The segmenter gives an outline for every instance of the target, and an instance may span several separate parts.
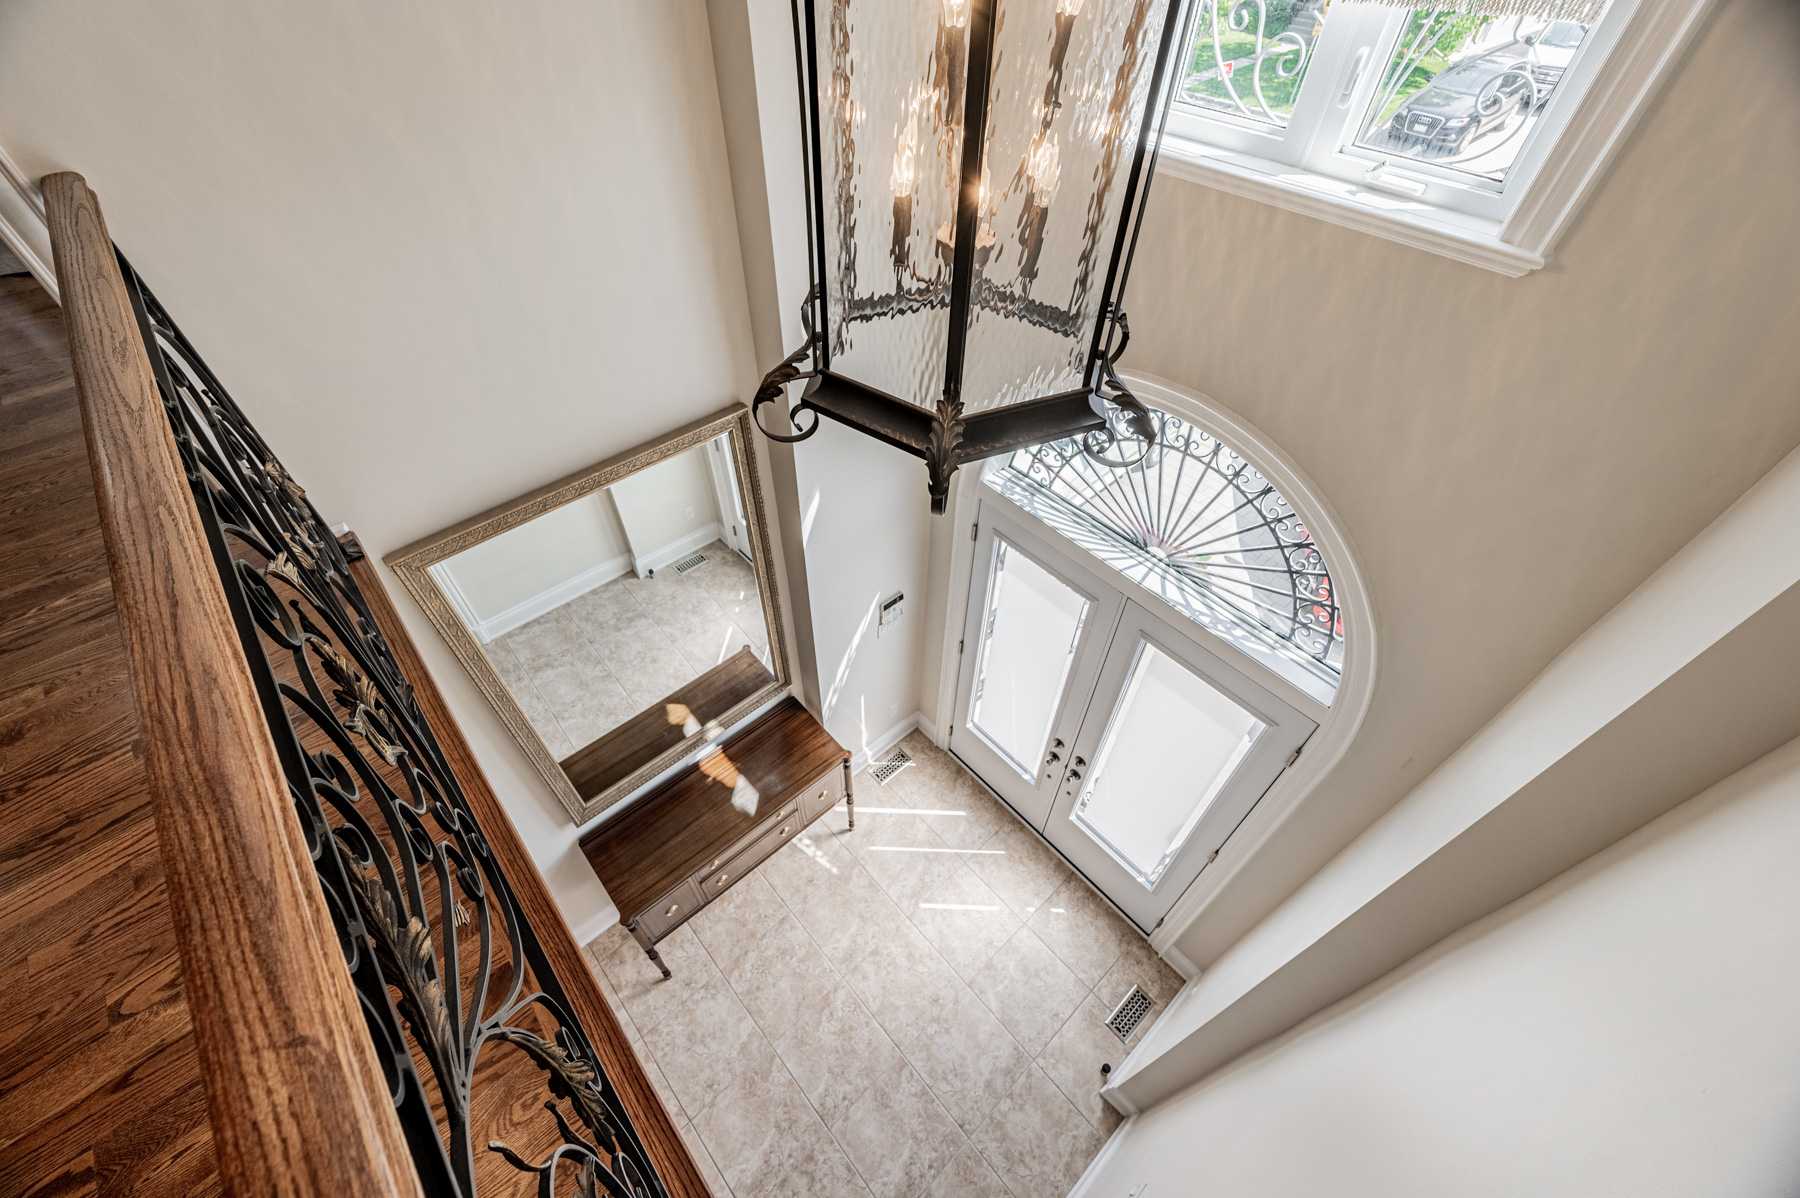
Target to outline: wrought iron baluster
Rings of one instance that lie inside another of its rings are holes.
[[[350,560],[307,498],[122,255],[119,262],[179,451],[341,947],[422,1183],[429,1194],[475,1198],[477,1170],[472,1128],[482,1052],[521,1052],[544,1077],[545,1103],[559,1145],[535,1163],[498,1141],[482,1146],[532,1175],[543,1194],[572,1177],[577,1194],[666,1198],[666,1190],[485,838],[425,717],[350,571]]]

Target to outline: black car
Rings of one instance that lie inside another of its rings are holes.
[[[1471,140],[1533,104],[1535,89],[1527,66],[1516,58],[1483,57],[1449,68],[1403,104],[1387,122],[1388,142],[1425,157],[1459,154]]]

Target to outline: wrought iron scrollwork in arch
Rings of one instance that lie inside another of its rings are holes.
[[[1010,468],[1052,497],[1083,526],[1063,529],[1085,546],[1105,555],[1090,530],[1097,530],[1106,542],[1123,546],[1167,575],[1228,605],[1336,676],[1342,669],[1343,621],[1326,564],[1303,520],[1269,480],[1239,454],[1213,436],[1169,413],[1146,409],[1158,429],[1154,444],[1136,464],[1118,468],[1096,460],[1075,437],[1019,451]]]
[[[351,554],[333,538],[309,500],[127,262],[119,258],[188,481],[198,506],[316,873],[424,1192],[465,1198],[500,1189],[616,1198],[666,1198],[666,1190],[497,861],[413,693],[350,572]],[[475,1143],[486,1080],[515,1087],[522,1076],[541,1086],[547,1113],[529,1126],[514,1119],[507,1130],[515,1142]]]

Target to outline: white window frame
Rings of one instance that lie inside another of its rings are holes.
[[[1516,277],[1545,266],[1561,233],[1703,18],[1711,0],[1614,0],[1549,100],[1530,139],[1500,185],[1406,158],[1390,158],[1351,144],[1410,10],[1386,5],[1336,0],[1314,49],[1290,124],[1285,129],[1179,104],[1172,107],[1157,170]]]

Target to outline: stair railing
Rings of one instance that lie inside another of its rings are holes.
[[[222,1181],[230,1194],[344,1197],[536,1192],[639,1198],[699,1198],[709,1192],[555,906],[359,547],[340,542],[110,240],[96,197],[79,175],[61,172],[41,182],[107,552],[138,700],[144,756]],[[475,1142],[483,1102],[501,1107],[509,1141]],[[518,1093],[484,1093],[528,1076],[544,1112],[530,1125]]]

